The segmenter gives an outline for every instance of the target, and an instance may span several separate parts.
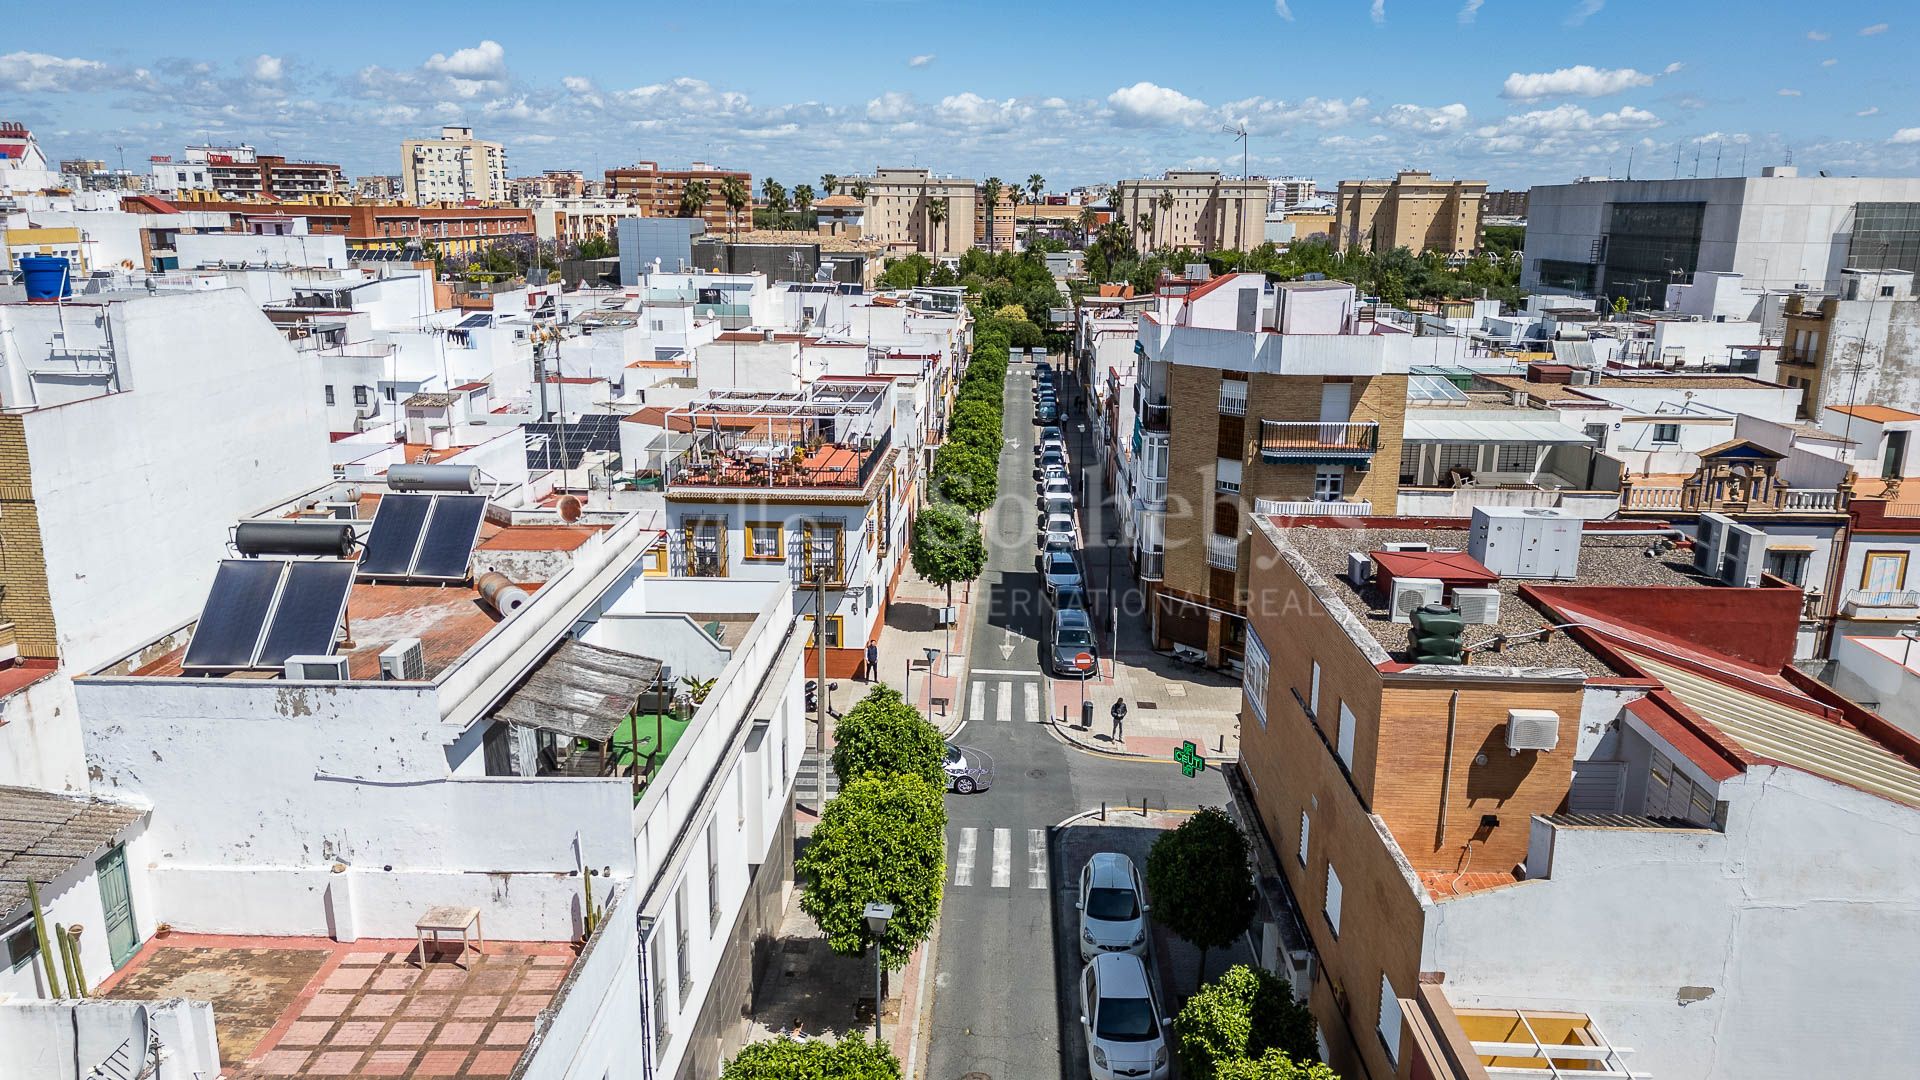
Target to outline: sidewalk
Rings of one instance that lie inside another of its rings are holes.
[[[910,564],[903,570],[893,602],[887,606],[883,633],[879,637],[879,679],[908,697],[944,734],[960,725],[968,667],[965,652],[976,604],[971,602],[969,586],[956,584],[953,589],[953,604],[957,609],[957,621],[950,629],[937,626],[938,611],[946,604],[946,592],[915,574]],[[833,706],[844,713],[872,684],[858,680],[842,686]],[[925,648],[942,650],[929,680]],[[972,585],[984,595],[984,587],[977,582]],[[949,645],[961,653],[947,655]]]

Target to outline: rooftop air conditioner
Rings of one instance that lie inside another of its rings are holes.
[[[1359,552],[1348,552],[1346,580],[1357,590],[1364,590],[1371,581],[1373,568],[1372,560],[1367,554]]]
[[[300,681],[346,681],[350,679],[348,657],[328,655],[295,655],[287,658],[284,664],[284,676],[287,680]]]
[[[1424,542],[1393,542],[1382,544],[1382,550],[1388,552],[1426,552],[1430,550],[1430,545]]]
[[[1444,583],[1438,579],[1424,578],[1399,578],[1394,580],[1391,601],[1391,622],[1410,624],[1412,611],[1427,605],[1441,603],[1444,595]]]
[[[418,638],[404,638],[395,642],[380,654],[381,676],[383,680],[396,681],[419,681],[425,679],[424,658],[422,644]]]
[[[1723,583],[1737,587],[1756,587],[1761,583],[1768,544],[1766,534],[1757,528],[1733,522],[1726,532],[1720,554],[1721,560],[1717,575]]]
[[[1511,756],[1524,750],[1541,751],[1553,751],[1557,745],[1559,718],[1552,710],[1512,709],[1508,711],[1506,743]]]
[[[1732,525],[1732,520],[1721,514],[1709,512],[1700,515],[1696,524],[1694,543],[1694,569],[1701,573],[1718,576],[1720,565],[1720,556],[1728,528]]]
[[[1500,610],[1501,592],[1495,588],[1455,588],[1454,601],[1465,623],[1473,625],[1491,625],[1498,622]]]

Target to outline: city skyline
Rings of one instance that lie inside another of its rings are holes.
[[[1893,4],[1856,4],[1842,17],[1782,4],[1741,4],[1738,49],[1728,49],[1730,12],[1605,0],[1555,0],[1551,3],[1251,0],[1210,8],[1208,20],[1138,32],[1165,9],[1131,2],[1033,12],[1005,4],[883,3],[876,0],[805,14],[755,2],[735,6],[743,32],[719,49],[708,25],[672,17],[611,11],[544,26],[503,5],[423,5],[387,13],[377,38],[327,24],[303,27],[296,40],[242,18],[138,27],[105,21],[79,32],[45,9],[16,15],[13,50],[0,54],[0,116],[30,126],[51,158],[96,158],[144,172],[148,155],[177,154],[186,142],[245,142],[293,158],[340,162],[351,175],[398,172],[400,141],[459,123],[507,146],[514,176],[575,167],[591,175],[638,160],[713,162],[795,182],[889,165],[966,176],[1042,174],[1057,188],[1188,167],[1240,173],[1241,148],[1226,128],[1247,125],[1253,173],[1315,175],[1323,184],[1412,167],[1512,188],[1596,175],[1706,176],[1792,161],[1810,174],[1909,175],[1920,171],[1920,118],[1902,108],[1912,82],[1900,68],[1904,27]],[[583,54],[581,40],[638,43],[632,61]]]

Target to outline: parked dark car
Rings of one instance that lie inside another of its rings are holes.
[[[1075,658],[1083,654],[1098,657],[1091,618],[1083,608],[1056,607],[1048,624],[1044,654],[1052,672],[1056,674],[1082,677],[1086,675],[1075,663]]]

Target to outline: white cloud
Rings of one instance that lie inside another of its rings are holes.
[[[1883,22],[1864,27],[1858,31],[1859,36],[1876,36],[1884,33],[1890,29],[1890,24]]]
[[[1465,104],[1454,103],[1436,107],[1427,107],[1409,104],[1394,104],[1378,118],[1379,122],[1396,129],[1422,134],[1449,134],[1464,129],[1470,115]]]
[[[1457,21],[1462,24],[1470,24],[1476,21],[1477,13],[1486,0],[1465,0],[1464,4],[1457,14]]]
[[[997,100],[986,98],[970,91],[944,97],[939,104],[938,113],[942,118],[969,128],[984,128],[1003,129],[1018,123],[1031,114],[1031,110],[1014,99]]]
[[[1782,88],[1777,91],[1777,96],[1788,97],[1798,97],[1802,96],[1802,92],[1798,89],[1792,88]]]
[[[1244,124],[1255,134],[1283,133],[1302,126],[1325,128],[1341,127],[1365,120],[1370,102],[1365,97],[1348,100],[1311,97],[1296,102],[1260,97],[1254,97],[1224,104],[1218,111],[1220,121],[1225,125]]]
[[[1565,20],[1569,26],[1578,26],[1584,24],[1589,18],[1598,13],[1604,8],[1605,0],[1581,0]]]
[[[932,64],[936,58],[936,54],[929,53],[916,55],[910,58],[906,64],[911,68],[924,68]]]
[[[1192,121],[1206,110],[1205,104],[1176,90],[1145,81],[1119,89],[1108,95],[1107,102],[1123,120],[1145,124],[1160,124]]]
[[[1529,101],[1552,97],[1595,97],[1618,93],[1628,89],[1652,85],[1659,76],[1629,68],[1610,69],[1578,65],[1542,73],[1511,73],[1504,82],[1501,96],[1514,100]],[[1671,64],[1663,74],[1669,74],[1679,69]]]
[[[489,38],[474,47],[460,49],[450,54],[434,54],[422,66],[428,71],[460,79],[479,81],[501,81],[506,75],[504,47]]]
[[[0,87],[19,93],[71,92],[96,87],[112,70],[103,62],[80,58],[66,58],[38,52],[17,51],[0,56]]]
[[[282,59],[268,54],[260,54],[249,62],[249,73],[254,80],[265,83],[277,83],[284,77],[284,64]]]
[[[912,113],[914,103],[910,95],[896,91],[888,91],[868,102],[865,110],[868,118],[876,122],[886,123],[895,122],[905,119]]]
[[[1475,134],[1485,138],[1516,134],[1548,135],[1575,132],[1620,131],[1645,129],[1659,126],[1662,122],[1654,113],[1631,106],[1624,106],[1616,111],[1594,115],[1581,106],[1563,104],[1552,109],[1534,111],[1505,118],[1500,124],[1477,129]]]
[[[1811,30],[1806,32],[1805,36],[1809,41],[1818,42],[1822,42],[1830,39],[1831,35],[1829,32],[1817,30]]]
[[[1385,0],[1372,0],[1369,13],[1371,21],[1377,25],[1385,24],[1386,19]]]
[[[1858,117],[1866,117],[1878,114],[1880,110],[1878,106],[1870,106],[1854,113]]]
[[[1821,67],[1831,67],[1836,66],[1839,62],[1837,58],[1826,58],[1821,63]]]
[[[1277,16],[1286,21],[1290,22],[1294,21],[1294,16],[1290,9],[1288,0],[1275,0],[1275,12]]]
[[[1920,127],[1909,127],[1897,130],[1888,141],[1895,144],[1909,144],[1920,143]]]

